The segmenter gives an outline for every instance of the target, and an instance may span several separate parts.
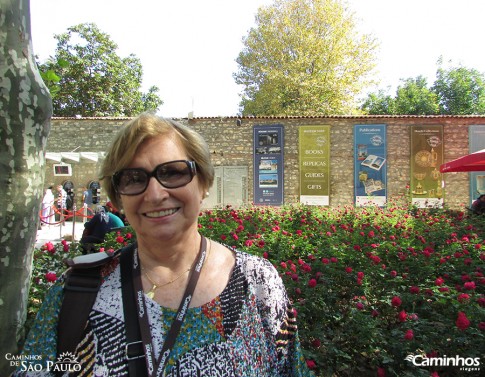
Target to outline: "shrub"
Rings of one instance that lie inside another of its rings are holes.
[[[297,312],[301,341],[308,363],[319,376],[353,376],[357,374],[387,376],[474,375],[449,366],[419,367],[406,360],[411,355],[424,355],[440,357],[483,357],[485,350],[485,249],[483,237],[484,221],[479,217],[470,217],[461,212],[435,209],[427,210],[390,205],[385,208],[360,208],[348,207],[333,209],[322,207],[296,206],[276,208],[272,207],[226,208],[204,211],[199,218],[199,232],[212,239],[270,260],[280,273]],[[43,258],[34,258],[34,277],[29,313],[35,313],[45,289],[40,289],[36,279],[49,271],[59,274],[61,253],[47,254],[43,251]],[[127,229],[124,233],[110,235],[104,247],[113,249],[135,240]],[[57,260],[45,262],[44,257]]]

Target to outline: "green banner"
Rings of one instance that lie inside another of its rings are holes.
[[[443,129],[442,125],[430,125],[426,126],[411,126],[411,178],[410,187],[412,203],[420,208],[431,207],[442,207],[444,194],[444,184],[442,175],[439,170],[441,164],[443,164]]]
[[[300,168],[300,202],[305,204],[314,205],[329,205],[330,181],[330,126],[299,126],[299,146]]]

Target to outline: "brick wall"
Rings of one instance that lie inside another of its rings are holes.
[[[250,180],[253,175],[253,126],[281,124],[284,128],[285,137],[284,156],[284,203],[293,203],[299,200],[299,182],[298,127],[308,125],[331,125],[330,206],[334,207],[352,204],[354,192],[353,188],[354,124],[387,124],[387,177],[389,198],[397,198],[403,195],[410,180],[410,125],[442,125],[444,129],[444,160],[448,161],[468,153],[468,125],[485,124],[485,117],[437,116],[395,116],[391,117],[353,116],[323,117],[242,118],[239,126],[236,117],[178,119],[203,135],[207,142],[212,153],[214,165],[233,166],[248,166]],[[53,118],[47,146],[47,152],[105,152],[114,135],[128,118]],[[78,163],[72,161],[73,173],[72,177],[53,177],[53,161],[47,161],[45,186],[56,185],[68,180],[73,182],[76,188],[77,205],[81,205],[82,187],[92,180],[97,180],[101,159],[97,163],[83,159]],[[460,208],[469,201],[469,180],[468,173],[447,173],[445,177],[446,185],[445,203],[452,208]],[[253,198],[253,184],[251,179],[249,183],[249,199]],[[106,201],[105,194],[102,190],[102,203]]]

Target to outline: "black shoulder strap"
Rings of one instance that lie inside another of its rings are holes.
[[[122,289],[123,309],[127,341],[126,348],[126,356],[128,361],[129,373],[130,377],[147,377],[146,361],[136,309],[135,300],[135,293],[132,276],[133,256],[133,248],[127,252],[122,253],[120,257],[120,268]]]
[[[101,270],[105,265],[121,252],[122,249],[114,253],[99,253],[80,256],[64,261],[70,268],[66,276],[66,280],[64,286],[64,295],[58,319],[57,334],[57,355],[67,352],[74,353],[80,341],[88,320],[89,314],[93,306],[102,281]]]

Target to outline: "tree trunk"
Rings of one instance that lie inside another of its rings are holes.
[[[18,342],[22,340],[28,297],[32,265],[33,246],[39,221],[39,213],[43,189],[45,162],[45,147],[50,128],[50,120],[52,113],[51,97],[38,72],[33,53],[30,22],[30,0],[0,0],[0,183],[1,190],[0,201],[0,376],[6,376],[11,372],[10,363],[4,355],[18,353]]]

